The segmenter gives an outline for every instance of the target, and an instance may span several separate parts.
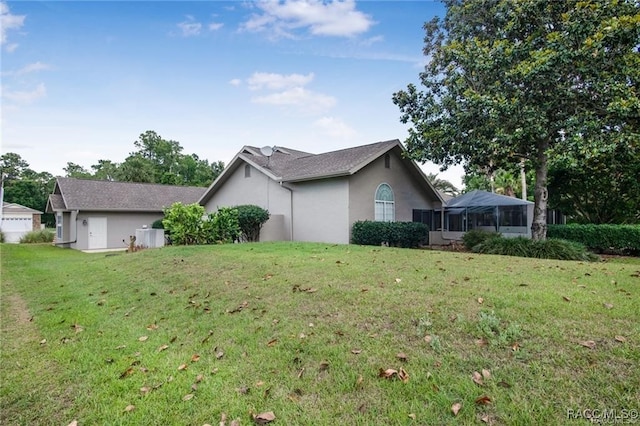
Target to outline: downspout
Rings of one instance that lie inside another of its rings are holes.
[[[291,241],[294,241],[294,234],[293,219],[294,221],[293,214],[293,189],[290,187],[284,184],[283,181],[279,181],[281,187],[288,190],[290,194],[290,235]]]
[[[68,244],[77,243],[78,232],[77,231],[77,216],[79,212],[79,210],[76,210],[75,213],[75,221],[74,219],[75,225],[75,240],[71,241],[64,241],[60,242],[56,241],[55,245],[57,246],[59,245]],[[56,215],[56,222],[57,220],[57,213]],[[57,222],[56,224],[56,229],[57,227]]]

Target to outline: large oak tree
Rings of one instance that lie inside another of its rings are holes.
[[[415,160],[432,160],[443,167],[463,163],[468,170],[507,168],[524,159],[535,171],[533,238],[546,238],[547,176],[550,161],[573,161],[577,158],[587,159],[602,152],[615,150],[618,145],[637,147],[639,143],[640,103],[638,91],[640,72],[640,8],[634,0],[567,0],[559,1],[537,0],[445,0],[447,11],[443,20],[436,18],[425,24],[425,52],[428,62],[420,76],[424,91],[419,91],[413,84],[393,95],[393,101],[400,109],[402,122],[411,124],[406,144],[409,153]]]

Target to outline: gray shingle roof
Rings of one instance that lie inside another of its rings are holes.
[[[76,179],[59,177],[56,181],[55,193],[50,195],[47,210],[124,211],[161,211],[175,202],[181,202],[185,204],[195,203],[205,192],[206,188],[139,183]]]
[[[391,140],[318,154],[312,154],[285,148],[276,148],[273,155],[268,158],[261,154],[259,148],[251,147],[245,147],[241,157],[269,170],[284,181],[295,181],[352,174],[360,168],[400,143],[398,140]]]
[[[529,201],[480,190],[475,190],[470,192],[463,194],[449,200],[446,205],[448,207],[466,207],[501,206],[512,206],[534,204]]]

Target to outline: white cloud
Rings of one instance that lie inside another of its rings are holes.
[[[370,16],[356,9],[355,0],[335,0],[331,1],[313,0],[287,0],[267,1],[259,1],[256,5],[263,13],[255,14],[248,20],[241,25],[240,29],[253,32],[270,31],[275,37],[293,37],[293,31],[304,28],[313,35],[328,36],[349,37],[366,32],[374,23]]]
[[[181,29],[182,36],[186,37],[195,36],[200,34],[202,27],[202,23],[196,22],[193,16],[186,16],[187,20],[179,23],[176,25]]]
[[[26,15],[14,15],[10,13],[8,5],[4,2],[0,2],[0,45],[4,45],[8,43],[7,34],[10,30],[15,30],[19,29],[23,26]],[[17,44],[8,44],[5,49],[11,52],[17,48]]]
[[[285,75],[273,73],[264,73],[256,72],[247,80],[250,89],[253,90],[265,89],[272,90],[280,90],[284,89],[304,86],[313,80],[315,74],[311,73],[306,75],[298,74],[293,74]]]
[[[357,131],[352,128],[342,121],[341,119],[332,117],[322,117],[313,123],[314,127],[318,128],[330,137],[336,139],[352,139],[357,136]]]
[[[208,25],[208,29],[211,31],[216,31],[222,28],[224,25],[223,23],[219,23],[213,22]]]
[[[38,99],[46,96],[46,88],[44,83],[40,83],[34,90],[30,91],[7,91],[5,92],[3,87],[3,98],[11,100],[15,102],[24,104],[33,102]]]
[[[230,84],[237,87],[241,85],[242,84],[242,80],[240,79],[235,78],[235,79],[230,80],[229,83]]]
[[[260,104],[265,104],[279,106],[292,106],[299,107],[299,112],[314,113],[320,113],[333,107],[336,103],[336,99],[330,96],[307,90],[301,87],[295,87],[283,91],[263,96],[253,97],[252,102]]]
[[[33,72],[37,72],[39,71],[51,69],[51,66],[47,64],[41,63],[40,61],[30,64],[29,64],[15,72],[16,75],[21,75]]]

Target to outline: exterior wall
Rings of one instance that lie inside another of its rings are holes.
[[[355,221],[364,220],[374,220],[375,191],[381,183],[388,183],[394,192],[395,216],[395,221],[413,221],[413,209],[430,209],[441,208],[441,202],[435,198],[431,198],[426,182],[410,169],[411,165],[400,157],[397,151],[390,151],[390,168],[385,168],[384,156],[382,156],[351,176],[349,192],[349,203],[350,209],[349,220],[350,228]]]
[[[141,229],[145,225],[150,229],[153,222],[164,217],[162,213],[101,212],[79,212],[75,220],[71,222],[70,226],[71,230],[70,234],[74,234],[77,229],[77,238],[74,238],[75,241],[68,245],[72,248],[86,251],[89,247],[89,231],[88,220],[92,217],[107,217],[107,247],[104,249],[125,249],[129,246],[130,236],[135,236],[135,229]],[[67,235],[63,229],[65,236]]]
[[[251,167],[250,177],[245,177],[245,168],[243,164],[229,176],[227,180],[204,206],[207,213],[214,212],[220,207],[228,207],[247,204],[253,204],[268,210],[273,219],[264,224],[261,241],[291,240],[291,194],[289,190],[281,186],[255,168]]]
[[[293,236],[296,241],[301,241],[335,243],[349,243],[350,239],[349,206],[349,179],[344,177],[297,183],[291,186],[293,190]]]

